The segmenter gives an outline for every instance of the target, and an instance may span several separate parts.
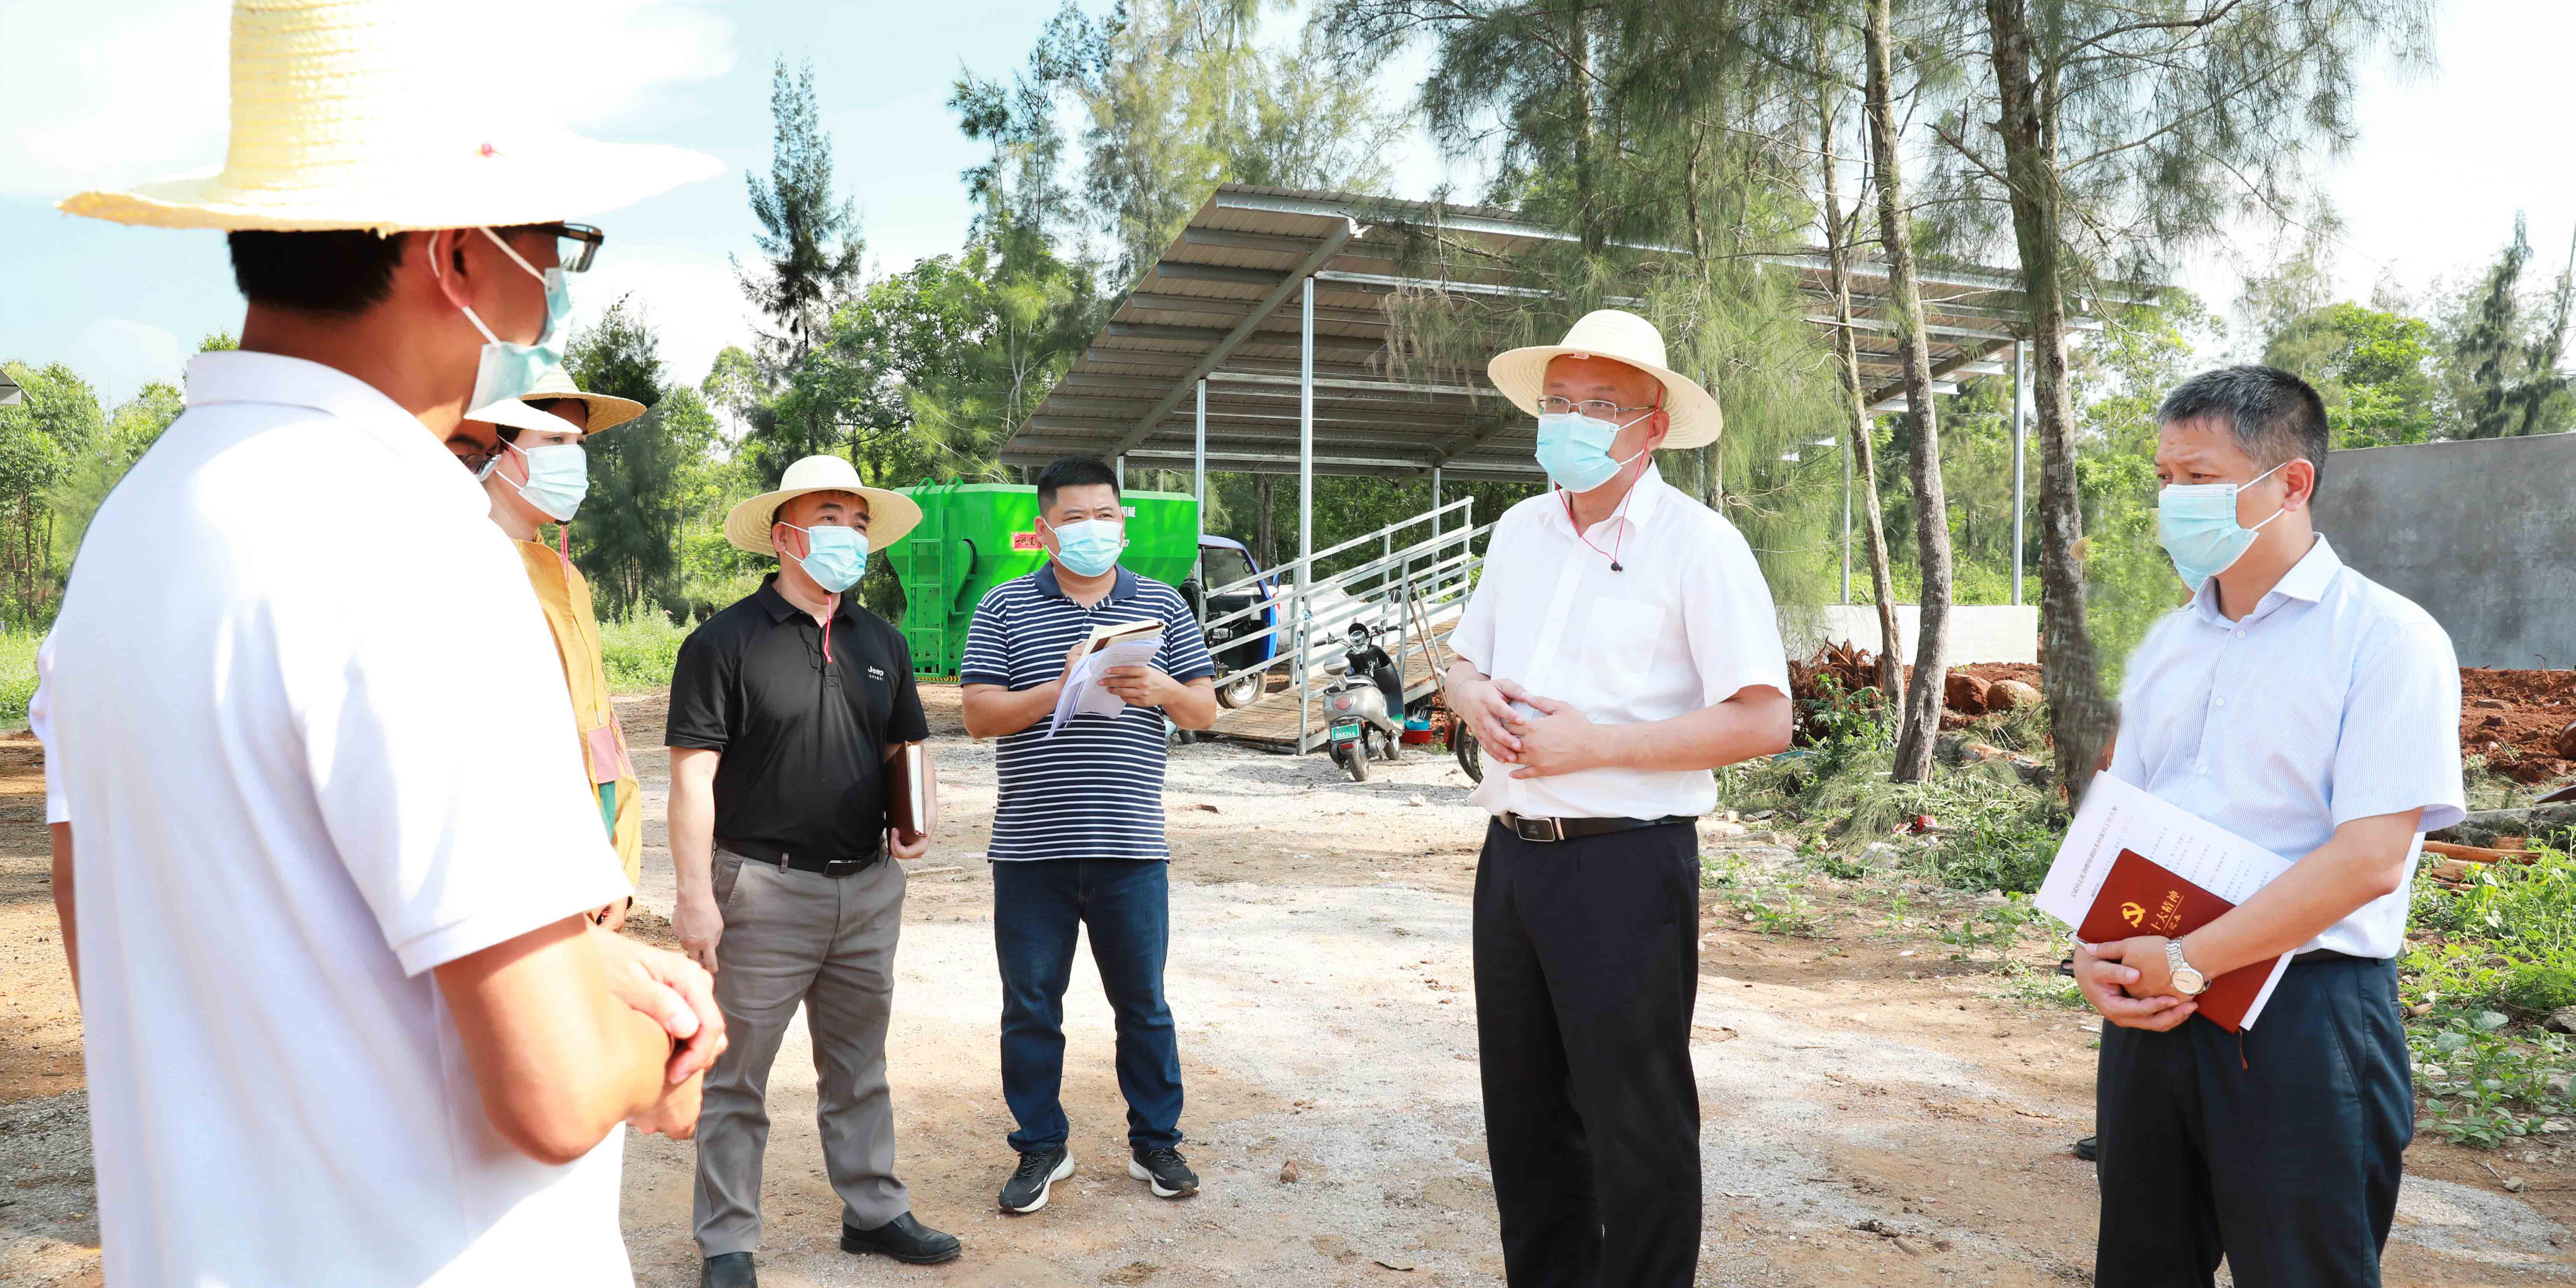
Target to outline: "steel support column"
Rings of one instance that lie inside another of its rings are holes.
[[[2013,350],[2012,376],[2013,382],[2013,433],[2012,442],[2013,488],[2011,603],[2017,607],[2023,603],[2025,430],[2024,359],[2026,341],[2016,341]]]
[[[1207,381],[1203,379],[1197,382],[1194,458],[1194,494],[1198,501],[1198,536],[1203,538],[1206,532],[1207,503],[1206,454],[1206,425]]]
[[[1312,580],[1312,524],[1315,283],[1310,271],[1302,281],[1299,399],[1300,456],[1299,461],[1299,559],[1296,589],[1300,705],[1298,750],[1305,753],[1311,717],[1311,603],[1308,593]]]
[[[1314,280],[1310,275],[1303,282],[1300,358],[1299,413],[1300,456],[1299,461],[1299,556],[1302,561],[1312,555],[1312,513],[1314,402]],[[1311,570],[1302,564],[1298,582],[1301,589],[1311,581]]]

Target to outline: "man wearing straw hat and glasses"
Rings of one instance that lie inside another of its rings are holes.
[[[510,539],[542,609],[573,702],[576,737],[600,815],[630,886],[641,882],[640,784],[614,711],[598,625],[588,584],[568,555],[569,524],[587,493],[586,439],[645,414],[644,404],[623,397],[582,392],[560,365],[549,369],[526,395],[479,411],[482,421],[464,421],[448,446],[479,477],[490,500],[490,518]],[[594,919],[611,932],[622,929],[632,896],[600,908]],[[539,538],[545,524],[557,525],[557,543],[549,545]]]
[[[1446,677],[1448,700],[1507,773],[1488,774],[1472,798],[1492,812],[1473,895],[1473,953],[1487,1131],[1507,1277],[1511,1284],[1686,1288],[1693,1280],[1700,1234],[1699,1108],[1689,1045],[1697,978],[1697,818],[1717,805],[1713,769],[1785,748],[1792,728],[1785,658],[1769,593],[1746,542],[1721,516],[1661,480],[1650,454],[1711,444],[1722,429],[1718,403],[1703,387],[1667,368],[1662,336],[1641,317],[1605,309],[1581,318],[1560,344],[1506,351],[1488,366],[1495,387],[1538,420],[1536,455],[1554,488],[1511,508],[1495,527],[1475,592],[1451,641],[1459,658]]]
[[[104,1268],[111,1283],[631,1283],[617,1218],[623,1122],[685,1136],[696,1121],[697,1076],[722,1043],[700,970],[597,929],[588,915],[628,893],[564,726],[573,718],[535,599],[481,492],[441,446],[466,415],[521,395],[554,360],[568,304],[562,276],[585,267],[600,235],[560,221],[717,171],[709,157],[476,122],[444,83],[461,50],[429,6],[316,0],[239,0],[232,13],[232,139],[221,173],[69,198],[65,211],[132,224],[225,230],[247,310],[238,351],[199,355],[188,370],[188,410],[122,480],[90,525],[55,628],[47,704],[66,945],[82,995]],[[316,535],[315,516],[356,512],[364,522]]]
[[[921,520],[920,507],[900,493],[863,486],[848,460],[820,454],[790,464],[777,488],[738,503],[726,517],[725,536],[735,547],[780,560],[758,590],[704,622],[682,645],[673,676],[666,741],[671,750],[669,833],[678,889],[674,928],[689,954],[710,970],[734,1043],[709,1073],[699,1144],[693,1223],[706,1288],[745,1288],[756,1283],[768,1074],[794,1012],[805,1009],[817,1075],[817,1116],[830,1183],[842,1202],[842,1250],[928,1265],[956,1259],[960,1241],[914,1219],[906,1186],[894,1174],[894,1133],[884,1047],[907,876],[897,862],[926,854],[932,822],[910,839],[890,831],[890,761],[928,736],[905,636],[854,598],[869,555],[892,546]]]

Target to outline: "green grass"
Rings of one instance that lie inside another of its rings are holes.
[[[681,642],[691,633],[656,611],[644,610],[621,621],[601,623],[601,641],[606,674],[613,693],[624,694],[656,690],[670,684]]]
[[[28,705],[37,686],[36,653],[43,632],[31,629],[0,630],[0,723],[15,727],[25,725]]]
[[[1894,729],[1881,719],[1873,690],[1845,696],[1829,684],[1824,697],[1798,703],[1799,746],[1782,755],[1727,770],[1721,791],[1733,809],[1774,809],[1809,833],[1826,872],[1843,877],[1863,858],[1896,865],[1960,890],[2029,893],[2042,880],[2069,817],[2051,794],[2023,783],[2010,765],[2000,761],[1936,767],[1930,780],[1914,783],[1891,782]],[[2027,710],[1982,719],[1966,736],[2044,758],[2045,715]],[[1911,819],[1929,815],[1939,830],[1931,846],[1902,831]],[[1896,847],[1892,859],[1868,849],[1881,843]]]

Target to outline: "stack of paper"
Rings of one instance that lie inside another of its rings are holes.
[[[1085,650],[1068,672],[1048,730],[1050,737],[1077,714],[1115,716],[1125,709],[1127,702],[1101,685],[1101,677],[1112,668],[1152,666],[1162,644],[1163,622],[1149,619],[1095,628]]]
[[[2134,933],[2157,933],[2159,928],[2145,924],[2152,909],[2142,907],[2137,918],[2094,917],[2096,906],[2124,852],[2171,876],[2232,908],[2290,868],[2291,861],[2106,773],[2096,774],[2033,904],[2071,926],[2082,927],[2092,918],[2097,932],[2125,921]],[[2269,966],[2267,976],[2239,1024],[2252,1026],[2292,957],[2286,953]],[[2203,922],[2180,927],[2184,933]]]

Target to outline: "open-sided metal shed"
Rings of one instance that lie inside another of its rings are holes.
[[[1194,470],[1203,496],[1205,471],[1431,478],[1436,502],[1444,479],[1539,482],[1532,422],[1494,391],[1479,368],[1430,380],[1408,377],[1390,347],[1397,326],[1388,299],[1399,293],[1491,309],[1546,294],[1515,278],[1514,261],[1539,244],[1573,237],[1505,210],[1227,183],[1217,188],[1153,267],[1136,283],[1070,370],[1003,450],[1004,463],[1029,466],[1080,453],[1147,468]],[[2019,351],[2008,325],[2018,305],[2018,286],[2002,271],[1925,271],[1919,281],[1936,389],[1954,393],[1959,379],[2005,375]],[[1863,260],[1851,267],[1853,325],[1872,411],[1901,411],[1903,399],[1884,265]],[[1774,270],[1794,274],[1812,324],[1835,327],[1830,267],[1822,252],[1767,256]],[[1309,487],[1300,487],[1299,554],[1313,552]],[[2020,399],[2016,398],[2016,494],[2021,471]],[[1637,247],[1645,255],[1687,255],[1678,248]]]
[[[1480,363],[1428,379],[1398,357],[1399,297],[1472,320],[1553,295],[1531,284],[1522,258],[1539,246],[1573,237],[1505,210],[1231,184],[1218,187],[1150,270],[1137,281],[1062,380],[1003,450],[1003,463],[1031,467],[1077,453],[1147,468],[1193,471],[1202,498],[1208,469],[1299,476],[1298,558],[1276,571],[1292,582],[1276,632],[1297,660],[1298,687],[1227,719],[1272,722],[1301,749],[1314,742],[1309,641],[1380,599],[1421,622],[1462,594],[1475,568],[1473,510],[1441,503],[1445,479],[1543,482],[1533,455],[1535,425],[1487,382]],[[1954,393],[1959,379],[2017,374],[2017,284],[2003,272],[1944,269],[1922,273],[1919,286],[1937,390]],[[1317,473],[1431,481],[1432,510],[1328,551],[1314,550],[1311,478]],[[1852,325],[1873,412],[1901,411],[1903,400],[1885,266],[1863,260],[1852,265]],[[1821,252],[1766,256],[1770,270],[1792,275],[1811,324],[1836,328],[1830,264]],[[1374,542],[1379,558],[1316,583],[1317,560]],[[2015,543],[2019,545],[2022,400],[2015,398]],[[1688,256],[1681,248],[1621,247],[1644,258]],[[1345,591],[1349,605],[1315,609],[1308,597]],[[1424,658],[1420,684],[1437,672]]]
[[[1219,188],[1118,306],[1080,358],[1004,450],[1005,463],[1036,464],[1078,452],[1150,467],[1417,478],[1432,470],[1463,479],[1536,480],[1531,425],[1474,370],[1433,383],[1403,377],[1390,349],[1389,295],[1408,292],[1473,300],[1488,308],[1541,293],[1513,279],[1512,261],[1538,243],[1571,238],[1508,211],[1230,184]],[[2014,338],[2005,328],[2017,288],[2001,273],[1936,272],[1921,282],[1935,378],[2000,374]],[[1854,265],[1854,312],[1864,373],[1879,411],[1902,399],[1882,266]],[[1772,256],[1814,302],[1811,321],[1833,326],[1829,268],[1822,254]],[[1406,256],[1407,244],[1457,252]]]

